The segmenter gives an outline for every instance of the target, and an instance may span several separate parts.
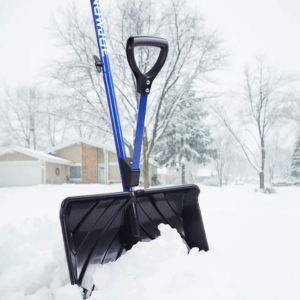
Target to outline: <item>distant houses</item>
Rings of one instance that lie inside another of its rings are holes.
[[[116,182],[121,182],[117,158],[115,150],[104,145],[80,138],[70,142],[53,147],[44,152],[16,146],[11,146],[0,149],[0,187],[7,186],[23,186],[43,184],[83,183],[97,183],[108,184]],[[156,178],[157,168],[156,164],[150,164],[150,179]]]

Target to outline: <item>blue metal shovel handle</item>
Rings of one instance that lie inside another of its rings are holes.
[[[148,95],[150,92],[151,86],[155,78],[158,74],[162,68],[167,58],[168,52],[168,43],[165,39],[156,37],[140,36],[130,37],[127,42],[126,49],[127,59],[130,66],[136,78],[137,82],[137,92],[141,94],[140,99],[135,141],[133,157],[132,166],[132,170],[139,170],[140,157],[143,137],[144,123],[146,113],[147,99]],[[157,60],[153,67],[145,74],[140,71],[135,60],[134,53],[134,47],[144,46],[157,47],[161,49]]]
[[[140,95],[140,100],[139,109],[137,122],[136,133],[134,148],[133,158],[132,165],[132,170],[137,170],[139,169],[140,159],[142,144],[144,127],[145,115],[146,115],[147,99],[148,95],[144,94]]]
[[[103,75],[105,87],[109,109],[113,132],[115,144],[119,165],[120,172],[124,191],[130,191],[131,189],[124,187],[122,172],[120,166],[120,158],[126,158],[126,154],[120,121],[118,109],[114,87],[113,80],[111,72],[110,64],[107,52],[107,47],[100,8],[100,0],[90,0],[93,16],[97,39],[98,49],[99,49],[100,59],[103,63]]]

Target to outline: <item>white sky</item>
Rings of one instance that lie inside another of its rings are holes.
[[[226,71],[222,72],[222,84],[233,87],[237,82],[246,63],[252,61],[257,54],[264,54],[269,62],[284,72],[298,76],[300,75],[300,1],[294,0],[202,0],[187,0],[192,7],[197,7],[200,13],[207,21],[208,27],[218,30],[220,36],[224,41],[224,47],[232,54],[228,61],[229,65]],[[68,0],[0,0],[0,84],[5,83],[12,85],[30,82],[43,75],[43,65],[60,56],[61,49],[56,47],[56,41],[50,38],[50,34],[44,29],[50,26],[49,20],[51,15],[72,1]],[[74,0],[82,10],[86,11],[90,10],[90,0]]]

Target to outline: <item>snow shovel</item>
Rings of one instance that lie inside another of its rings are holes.
[[[127,158],[126,155],[110,66],[100,10],[99,0],[90,0],[94,19],[100,58],[94,56],[98,72],[102,70],[112,124],[114,138],[123,188],[123,192],[107,194],[72,197],[66,199],[61,203],[60,217],[65,249],[71,284],[76,284],[83,288],[84,298],[89,298],[94,288],[92,276],[98,265],[114,261],[139,242],[151,241],[160,235],[157,226],[162,223],[167,224],[176,229],[189,249],[197,246],[201,250],[208,251],[208,245],[198,202],[198,198],[200,191],[196,185],[185,185],[153,189],[139,190],[131,189],[139,184],[140,171],[139,166],[147,99],[150,92],[153,81],[165,63],[168,52],[168,44],[165,39],[154,37],[130,37],[127,42],[126,51],[128,62],[137,80],[137,91],[140,95],[140,100],[134,149],[133,158]],[[134,47],[145,46],[160,47],[160,52],[157,61],[150,71],[144,74],[138,69],[134,55]]]

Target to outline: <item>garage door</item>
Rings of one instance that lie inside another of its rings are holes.
[[[42,172],[41,165],[39,161],[35,162],[29,162],[7,163],[0,163],[0,187],[11,186],[21,186],[34,185],[41,184],[41,176]]]

